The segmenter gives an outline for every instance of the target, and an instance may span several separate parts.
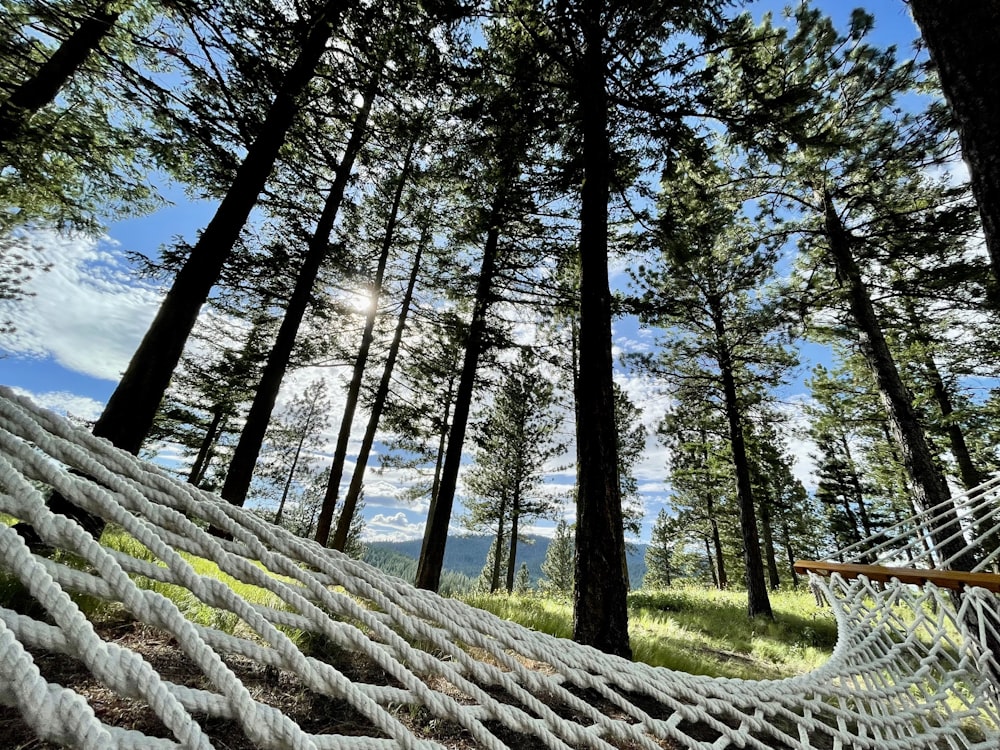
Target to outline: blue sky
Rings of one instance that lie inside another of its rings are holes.
[[[156,311],[162,291],[136,279],[123,254],[128,250],[154,256],[158,248],[179,236],[191,242],[213,214],[216,203],[190,200],[179,187],[165,182],[159,187],[170,203],[150,216],[111,223],[104,237],[67,236],[43,232],[34,237],[38,257],[54,263],[53,270],[36,276],[29,285],[33,295],[9,310],[18,332],[0,341],[0,383],[20,389],[47,407],[88,419],[96,419]],[[419,537],[427,507],[398,500],[395,491],[405,478],[389,473],[373,477],[370,467],[366,484],[368,535],[385,538]],[[863,6],[877,17],[871,40],[879,44],[897,44],[905,56],[917,34],[903,0],[879,0],[863,3],[826,0],[817,4],[844,27],[853,8]],[[648,538],[649,525],[666,499],[663,450],[651,437],[637,473],[648,519],[642,538]],[[635,402],[646,411],[645,424],[652,428],[665,405],[664,395],[647,381],[621,373],[618,377]],[[615,325],[616,346],[625,349],[641,343],[643,334],[628,320]],[[317,373],[300,372],[288,377],[282,399],[299,390]],[[796,443],[791,447],[798,458],[797,474],[808,482],[809,466],[807,445]],[[769,9],[779,13],[786,2],[755,2],[750,7],[756,16]],[[791,404],[805,398],[800,378],[782,397]],[[573,481],[566,470],[551,480],[565,490]],[[358,415],[351,450],[356,449],[366,415]],[[807,359],[823,359],[824,353],[814,346],[805,352]],[[327,438],[331,454],[336,424]],[[552,527],[546,522],[539,530],[545,532]],[[567,503],[565,513],[568,517],[573,511]]]

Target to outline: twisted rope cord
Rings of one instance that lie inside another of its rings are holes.
[[[964,597],[957,612],[945,591],[832,579],[816,582],[833,606],[840,637],[830,662],[809,674],[776,682],[698,677],[630,663],[583,646],[538,634],[452,600],[442,599],[286,532],[175,479],[2,389],[0,393],[0,510],[30,522],[47,543],[82,557],[91,569],[83,571],[32,554],[12,530],[0,528],[0,566],[25,583],[54,624],[0,609],[0,701],[16,705],[39,735],[74,747],[212,747],[192,713],[235,720],[257,746],[269,748],[423,748],[439,745],[397,720],[395,706],[408,705],[460,726],[477,745],[496,749],[530,736],[551,748],[661,747],[664,740],[685,748],[861,747],[866,748],[996,747],[999,722],[994,690],[983,675],[993,658],[978,645],[997,630],[994,596],[978,590]],[[254,698],[222,657],[232,654],[287,671],[312,693],[342,699],[369,722],[368,737],[308,733],[278,711]],[[101,638],[68,596],[73,590],[125,605],[137,619],[170,634],[205,677],[209,688],[178,685],[161,678],[140,655]],[[47,682],[33,661],[38,650],[75,656],[98,680],[116,692],[148,703],[173,739],[152,738],[102,723],[80,694]],[[33,482],[55,488],[87,510],[121,527],[148,550],[154,562],[101,546],[71,520],[50,514]],[[284,632],[294,627],[367,659],[390,677],[391,685],[352,681],[331,664],[304,653]],[[183,587],[199,601],[240,618],[249,634],[228,633],[186,620],[169,599],[135,585],[135,576]],[[178,551],[215,561],[225,573],[268,592],[267,602],[251,604],[216,579],[199,575]],[[223,530],[231,540],[207,535],[203,523]],[[933,618],[923,612],[931,601],[938,609]]]

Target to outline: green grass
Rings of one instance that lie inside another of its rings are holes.
[[[629,598],[630,635],[634,660],[695,674],[756,679],[783,678],[805,673],[819,667],[830,657],[837,638],[835,619],[829,609],[817,607],[814,597],[807,591],[772,592],[771,600],[776,619],[756,618],[752,620],[746,615],[746,592],[708,589],[690,586],[652,592],[644,591],[633,592]],[[463,601],[536,630],[567,638],[572,634],[572,612],[570,604],[532,595],[516,596],[479,594],[463,596]]]

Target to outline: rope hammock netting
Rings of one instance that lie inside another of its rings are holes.
[[[258,748],[505,748],[833,748],[996,748],[1000,742],[997,657],[984,644],[1000,641],[996,594],[977,586],[956,594],[929,582],[921,586],[834,573],[811,578],[835,612],[840,637],[831,660],[811,673],[783,680],[753,681],[695,676],[632,662],[512,624],[457,601],[417,589],[362,563],[303,540],[119,450],[5,389],[0,389],[0,511],[31,524],[54,554],[34,555],[14,529],[0,525],[0,566],[35,602],[30,611],[0,608],[0,703],[14,708],[38,739],[79,748],[226,748],[237,737]],[[914,566],[934,555],[951,514],[940,507],[941,516],[908,519],[877,538],[844,551],[843,561]],[[1000,547],[981,543],[1000,534],[997,481],[958,500],[962,543],[976,551],[979,570],[989,569],[1000,555]],[[136,542],[119,550],[99,543],[74,521],[48,510],[44,496],[52,488]],[[94,625],[78,605],[81,595],[126,612],[140,632]],[[216,614],[195,622],[155,588],[168,583]],[[225,574],[261,589],[261,596],[243,596],[213,576],[199,574],[191,560],[212,560]],[[138,731],[106,710],[110,699],[136,706],[151,717]],[[289,718],[288,695],[309,705],[310,720]],[[155,668],[164,652],[186,669]],[[209,524],[226,535],[208,534]]]

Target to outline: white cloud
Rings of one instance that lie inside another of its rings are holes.
[[[96,420],[102,412],[104,405],[98,400],[65,391],[52,391],[40,393],[32,392],[22,388],[15,387],[11,389],[16,393],[30,398],[35,404],[63,415],[70,415],[75,418],[89,422]]]
[[[10,319],[16,327],[15,332],[5,338],[3,345],[9,353],[31,357],[50,357],[67,369],[108,380],[117,380],[149,326],[163,296],[158,291],[137,282],[127,274],[124,258],[110,242],[78,234],[69,235],[46,230],[29,233],[18,251],[31,261],[41,264],[52,263],[50,271],[37,273],[24,287],[32,295],[14,303],[4,303],[0,311],[0,317]]]

